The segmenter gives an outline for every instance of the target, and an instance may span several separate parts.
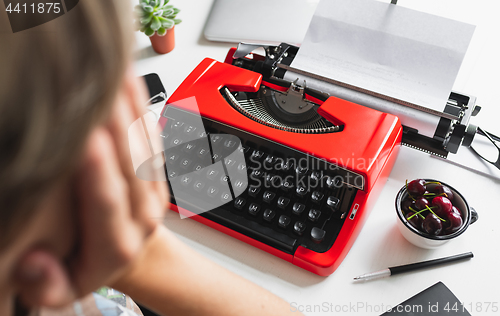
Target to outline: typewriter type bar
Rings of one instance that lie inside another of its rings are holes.
[[[444,158],[450,153],[457,153],[460,146],[470,146],[476,132],[477,127],[468,123],[470,118],[480,112],[480,107],[475,104],[476,97],[455,92],[451,93],[443,112],[437,112],[409,103],[382,95],[327,78],[319,77],[318,75],[290,67],[293,60],[299,49],[298,47],[283,43],[278,46],[265,46],[257,44],[240,44],[237,49],[230,51],[226,58],[226,62],[261,73],[265,80],[276,80],[284,78],[286,70],[304,74],[326,82],[389,101],[398,104],[416,109],[440,117],[439,122],[432,138],[421,134],[413,126],[404,126],[403,144]],[[252,59],[244,58],[258,47],[264,47],[267,56],[252,55]]]

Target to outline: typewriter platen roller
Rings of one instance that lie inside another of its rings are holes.
[[[472,142],[477,129],[475,125],[469,124],[470,118],[478,114],[481,108],[476,103],[476,97],[456,92],[451,92],[440,118],[432,137],[422,135],[415,126],[403,124],[403,131],[402,144],[444,158],[450,153],[456,154],[461,146],[469,147]],[[313,78],[317,75],[289,67],[300,48],[284,43],[277,46],[267,46],[255,44],[247,44],[241,43],[238,48],[230,51],[226,58],[226,62],[248,69],[262,73],[267,80],[278,81],[284,77],[287,71],[300,72]],[[331,79],[321,77],[320,80],[327,80],[333,84],[345,87],[354,91],[360,89],[362,93],[372,93]],[[261,47],[265,49],[265,56],[250,54],[254,50]],[[299,83],[299,88],[307,88],[307,83]],[[404,103],[400,106],[412,106]],[[381,94],[375,97],[384,98]],[[388,98],[391,102],[395,102],[392,98]],[[369,106],[367,103],[362,105]]]
[[[329,275],[337,268],[350,249],[394,164],[403,132],[399,119],[395,116],[330,96],[296,82],[287,82],[267,73],[267,68],[258,66],[266,57],[254,56],[253,60],[228,58],[224,63],[207,58],[200,63],[169,98],[160,118],[165,151],[166,170],[172,194],[172,208],[198,221],[319,275]]]

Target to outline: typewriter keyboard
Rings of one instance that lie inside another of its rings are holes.
[[[168,120],[161,133],[164,143],[165,166],[173,203],[180,207],[289,254],[293,254],[299,245],[317,252],[324,252],[331,248],[341,229],[358,189],[354,184],[362,180],[358,175],[310,155],[233,127],[169,106],[163,114]]]

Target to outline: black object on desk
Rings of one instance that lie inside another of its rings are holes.
[[[484,152],[484,148],[480,150],[470,146],[470,149],[479,157],[485,161],[493,165],[497,168],[500,169],[500,148],[497,142],[500,142],[500,137],[497,136],[484,130],[479,127],[477,127],[478,134],[479,134],[486,137],[496,149],[498,151],[492,154],[494,155],[493,157],[491,152],[487,154]],[[489,159],[486,157],[490,157]]]
[[[151,104],[153,104],[157,102],[162,101],[162,99],[166,99],[166,91],[157,73],[151,73],[143,76],[147,86],[151,100],[150,99]],[[165,97],[160,97],[159,95],[164,92],[165,96]]]
[[[395,306],[382,315],[396,315],[407,316],[414,315],[423,316],[448,315],[459,316],[470,315],[470,314],[462,303],[458,299],[442,282],[439,282],[419,293],[405,301]]]
[[[355,281],[365,281],[378,278],[385,277],[406,272],[427,268],[458,261],[473,258],[473,252],[469,252],[442,258],[436,259],[420,262],[399,266],[394,267],[390,267],[386,269],[379,271],[365,274],[354,278]]]
[[[469,259],[473,257],[473,252],[465,253],[448,257],[431,260],[417,263],[400,266],[388,268],[391,270],[391,275],[397,274],[424,268],[431,267],[447,263],[454,262],[460,260]]]

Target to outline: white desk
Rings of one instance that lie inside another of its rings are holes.
[[[293,307],[312,308],[317,304],[322,309],[305,313],[312,315],[380,315],[388,305],[394,306],[427,287],[442,280],[466,306],[473,315],[500,314],[484,311],[488,302],[495,303],[500,309],[500,282],[498,246],[500,239],[500,204],[497,199],[500,186],[500,181],[479,175],[434,158],[415,150],[403,147],[391,174],[365,225],[350,252],[335,273],[328,277],[320,277],[246,244],[189,219],[180,220],[177,214],[172,212],[168,217],[166,223],[181,239],[201,253],[230,270],[249,279],[293,303]],[[477,25],[474,36],[453,90],[476,96],[483,110],[472,122],[500,135],[500,128],[497,122],[500,115],[499,99],[500,77],[500,23],[497,0],[458,1],[454,0],[399,0],[399,5]],[[435,250],[424,250],[409,244],[397,230],[394,206],[394,197],[406,179],[435,178],[450,184],[462,192],[479,214],[479,220],[474,224],[459,238]],[[160,56],[153,52],[147,38],[143,34],[137,33],[138,49],[136,67],[139,75],[154,72],[159,74],[170,95],[203,58],[208,57],[223,61],[227,51],[234,44],[209,42],[203,38],[203,28],[213,1],[191,0],[173,1],[181,10],[179,17],[184,20],[176,29],[176,49],[169,54]],[[462,253],[472,251],[476,257],[472,260],[444,267],[401,275],[359,284],[353,283],[352,278],[361,274],[397,265]]]

